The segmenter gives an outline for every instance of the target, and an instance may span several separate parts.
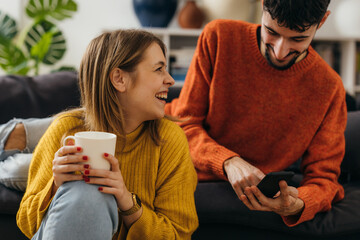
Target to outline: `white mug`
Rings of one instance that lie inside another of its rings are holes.
[[[82,164],[89,164],[91,169],[99,169],[110,170],[110,163],[103,157],[105,152],[113,155],[115,154],[116,140],[116,135],[111,133],[94,131],[85,131],[83,132],[78,132],[73,135],[75,136],[68,136],[63,140],[63,145],[66,145],[66,141],[70,139],[74,140],[76,146],[80,146],[83,150],[81,154],[88,157],[88,161],[85,163],[83,162]]]

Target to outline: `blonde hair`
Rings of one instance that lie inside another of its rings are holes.
[[[143,59],[145,50],[153,43],[157,43],[160,47],[166,57],[166,48],[163,42],[153,34],[142,30],[116,30],[118,31],[107,32],[102,34],[91,41],[81,61],[79,73],[79,85],[81,96],[81,104],[82,110],[80,116],[84,121],[84,129],[92,131],[101,131],[110,132],[125,140],[124,121],[124,116],[121,105],[117,97],[117,91],[112,84],[110,80],[110,72],[116,68],[129,72],[134,72],[137,66]],[[143,131],[148,130],[152,139],[156,145],[160,144],[160,138],[158,130],[159,126],[159,120],[145,121]]]

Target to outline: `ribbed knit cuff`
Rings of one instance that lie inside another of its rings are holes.
[[[223,180],[227,180],[227,177],[223,167],[225,161],[233,157],[238,156],[240,156],[238,154],[224,147],[220,146],[214,151],[213,152],[213,161],[210,163],[211,167],[213,173],[221,179]]]
[[[298,189],[299,193],[298,197],[304,201],[304,208],[300,216],[292,216],[282,217],[282,218],[284,222],[287,226],[292,227],[297,225],[303,222],[313,219],[317,211],[316,203],[314,203],[313,198],[313,197],[309,188],[310,187],[299,187]]]
[[[127,238],[128,239],[147,239],[150,237],[147,235],[153,231],[152,226],[153,228],[152,224],[148,224],[153,221],[152,218],[151,214],[153,214],[146,206],[142,205],[142,214],[138,220],[132,225],[128,231]]]

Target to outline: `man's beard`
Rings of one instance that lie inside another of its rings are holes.
[[[294,54],[295,52],[295,55],[287,64],[283,66],[279,66],[272,62],[271,57],[270,59],[269,50],[267,49],[271,48],[267,43],[265,46],[265,57],[269,65],[278,70],[286,70],[290,68],[291,66],[295,64],[298,57],[302,55],[306,50],[305,51],[301,53],[296,51],[289,54]]]

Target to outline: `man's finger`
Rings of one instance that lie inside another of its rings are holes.
[[[259,201],[255,196],[252,191],[250,187],[248,187],[245,189],[245,193],[252,206],[253,206],[255,210],[261,210],[262,208],[262,206]]]
[[[284,199],[287,199],[289,195],[288,185],[287,185],[286,181],[282,180],[279,182],[280,192],[281,192],[280,197]]]
[[[266,206],[270,205],[269,204],[269,200],[256,186],[252,186],[251,189],[251,190],[255,196],[261,204],[261,205]]]
[[[241,184],[237,182],[233,184],[231,183],[233,189],[237,195],[240,200],[240,196],[244,194],[240,185]]]
[[[241,195],[240,199],[244,204],[246,206],[251,210],[254,210],[254,208],[250,202],[246,195],[242,194],[244,195]]]

